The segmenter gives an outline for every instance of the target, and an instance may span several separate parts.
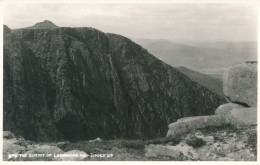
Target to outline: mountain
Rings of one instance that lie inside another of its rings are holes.
[[[4,130],[9,130],[28,139],[39,141],[47,141],[66,140],[73,141],[93,139],[98,137],[108,139],[120,138],[127,139],[148,139],[165,136],[168,129],[167,125],[185,116],[207,115],[214,114],[215,109],[220,105],[225,103],[225,99],[197,83],[176,69],[152,56],[148,51],[125,37],[114,34],[106,34],[93,28],[72,28],[62,27],[45,29],[41,28],[26,28],[4,33],[4,109]]]
[[[207,88],[212,91],[213,91],[219,95],[223,97],[225,97],[224,93],[223,92],[223,83],[222,79],[217,78],[209,76],[210,75],[203,74],[181,66],[182,67],[176,67],[176,68],[189,77],[193,80]]]
[[[45,20],[42,22],[37,23],[33,26],[25,28],[27,29],[50,29],[59,28],[59,27],[50,21],[49,20]]]
[[[179,41],[179,42],[167,40],[159,39],[142,39],[134,38],[132,40],[139,44],[153,54],[153,55],[172,66],[183,66],[206,74],[210,74],[215,75],[218,77],[222,77],[223,72],[226,67],[245,61],[253,61],[257,60],[257,42],[201,42]]]

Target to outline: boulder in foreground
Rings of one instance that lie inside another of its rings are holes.
[[[253,107],[256,107],[257,103],[257,62],[247,62],[229,67],[224,73],[223,78],[223,91],[226,96],[233,102],[240,103]]]
[[[232,110],[225,115],[220,115],[202,116],[198,116],[182,118],[173,123],[168,126],[169,128],[166,137],[176,137],[183,134],[196,129],[204,128],[208,126],[218,126],[230,124],[236,127],[241,127],[255,125],[257,124],[257,109],[255,108],[238,108]]]
[[[257,108],[251,107],[253,108],[240,108],[234,109],[229,112],[227,117],[229,118],[233,125],[238,126],[243,126],[248,125],[248,126],[252,125],[256,125],[257,123]]]
[[[238,104],[232,103],[229,103],[221,105],[216,109],[215,114],[218,115],[226,115],[232,110],[238,108],[244,108],[244,106]]]
[[[203,128],[207,126],[219,126],[227,123],[226,118],[225,116],[219,115],[212,115],[210,116],[197,116],[184,118],[180,119],[176,122],[169,125],[169,129],[167,133],[166,137],[174,137],[190,131],[194,129]]]

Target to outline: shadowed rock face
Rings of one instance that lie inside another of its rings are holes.
[[[4,130],[10,130],[32,140],[46,141],[63,139],[73,141],[87,139],[93,139],[97,137],[106,138],[127,138],[146,139],[166,136],[167,125],[182,117],[189,116],[214,114],[215,109],[225,102],[221,97],[196,83],[180,72],[157,59],[144,49],[126,38],[115,34],[105,34],[93,28],[56,28],[52,29],[19,29],[4,35]]]

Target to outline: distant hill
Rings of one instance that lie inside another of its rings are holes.
[[[178,67],[175,67],[193,80],[214,92],[221,96],[225,97],[224,93],[223,92],[223,84],[222,79],[217,78],[209,76],[210,75],[203,74],[187,68],[182,66]]]
[[[245,61],[253,61],[257,60],[257,42],[188,42],[182,41],[176,42],[168,40],[160,39],[137,39],[131,39],[145,48],[155,56],[165,62],[173,66],[184,66],[203,73],[217,75],[217,77],[222,77],[222,75],[224,68]]]

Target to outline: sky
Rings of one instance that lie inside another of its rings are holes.
[[[164,3],[150,4],[146,3],[142,4],[122,4],[118,3],[114,4],[95,4],[91,3],[83,4],[29,4],[8,4],[4,6],[4,23],[12,29],[31,26],[38,22],[49,20],[55,24],[62,27],[92,27],[100,30],[104,32],[114,33],[133,38],[165,39],[172,40],[195,40],[218,41],[232,41],[236,42],[245,41],[257,41],[257,9],[254,5],[244,4],[174,4]]]

